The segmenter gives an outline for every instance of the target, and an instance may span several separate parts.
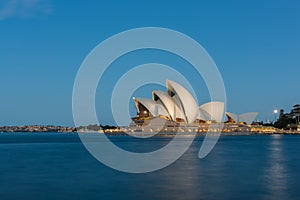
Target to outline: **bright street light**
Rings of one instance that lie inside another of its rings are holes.
[[[277,116],[278,110],[276,108],[274,111],[275,118],[274,125],[277,120]]]

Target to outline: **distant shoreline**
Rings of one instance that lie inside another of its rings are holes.
[[[180,136],[190,136],[203,137],[207,135],[208,133],[211,137],[218,136],[253,136],[262,135],[260,136],[267,135],[294,135],[299,137],[300,133],[296,132],[290,133],[263,133],[245,132],[239,132],[225,133],[223,132],[219,134],[210,132],[206,133],[198,133],[182,132],[156,133],[158,134],[146,133],[130,133],[130,135],[124,132],[117,132],[111,133],[105,132],[103,133],[93,132],[49,132],[51,131],[45,132],[38,132],[32,131],[34,132],[0,132],[0,136],[2,134],[12,134],[10,135],[17,134],[41,134],[39,135],[48,134],[56,134],[60,135],[69,134],[99,134],[109,136],[133,136],[142,137],[157,136],[161,136],[163,137],[168,136],[172,137],[177,135]]]
[[[210,131],[210,129],[197,129],[197,131],[194,131],[188,128],[186,129],[175,129],[172,131],[168,130],[162,131],[156,134],[155,132],[142,131],[139,129],[131,129],[116,127],[112,127],[105,129],[94,130],[78,128],[74,127],[63,126],[43,125],[30,125],[26,126],[0,126],[0,133],[60,133],[96,133],[108,135],[134,135],[138,136],[161,135],[171,135],[169,136],[178,135],[191,135],[204,136],[208,133],[211,135],[219,135],[219,131]],[[247,129],[242,129],[239,131],[221,131],[221,135],[278,135],[276,134],[283,135],[300,135],[300,131],[290,130],[286,130],[272,129],[272,127],[265,129],[263,128],[257,129],[257,127],[251,127]]]
[[[45,125],[25,125],[23,126],[0,126],[0,132],[3,133],[26,132],[36,132],[43,133],[47,132],[66,133],[70,133],[75,132],[78,130],[74,127],[63,126]]]

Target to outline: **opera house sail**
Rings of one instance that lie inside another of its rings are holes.
[[[254,120],[258,114],[257,112],[252,112],[241,114],[239,115],[228,112],[226,112],[226,115],[228,119],[228,122],[232,123],[236,123],[240,124],[239,123],[251,125],[251,124]]]
[[[152,99],[142,98],[133,98],[136,106],[137,112],[137,117],[132,118],[135,123],[142,126],[145,121],[150,120],[154,118],[160,118],[170,122],[176,123],[187,124],[196,124],[200,122],[205,122],[209,121],[211,122],[222,123],[223,115],[225,107],[223,102],[210,102],[200,106],[198,106],[197,102],[189,91],[179,84],[170,80],[166,81],[167,92],[160,91],[156,90],[152,91]]]

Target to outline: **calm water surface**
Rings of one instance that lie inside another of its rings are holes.
[[[129,174],[116,171],[105,166],[93,158],[85,149],[81,143],[77,134],[33,134],[22,133],[18,134],[0,134],[0,200],[13,199],[300,199],[300,136],[226,136],[221,138],[215,148],[206,158],[201,160],[197,157],[203,138],[198,136],[189,150],[177,162],[166,168],[156,172],[144,174]],[[147,151],[154,148],[159,148],[167,143],[171,139],[167,137],[155,137],[144,141],[124,136],[114,136],[110,137],[116,144],[125,149],[140,151]]]

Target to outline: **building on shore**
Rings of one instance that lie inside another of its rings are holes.
[[[189,91],[179,84],[173,81],[167,80],[166,83],[167,92],[153,90],[152,95],[152,99],[140,98],[133,98],[137,111],[137,115],[132,119],[132,123],[128,126],[128,131],[137,132],[251,132],[251,125],[258,113],[254,112],[240,115],[236,115],[231,113],[226,113],[228,121],[224,122],[224,118],[225,106],[224,102],[209,102],[199,106],[194,98]]]

